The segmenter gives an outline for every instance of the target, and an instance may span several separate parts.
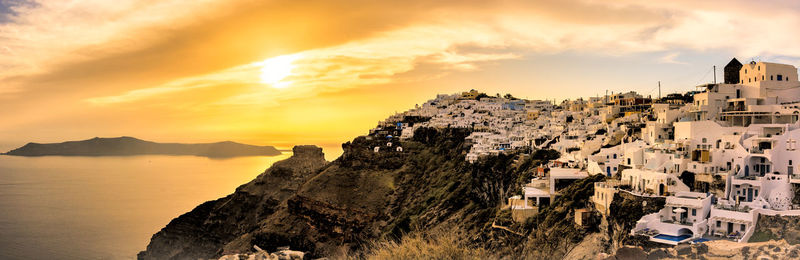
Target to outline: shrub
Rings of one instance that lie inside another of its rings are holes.
[[[341,255],[332,257],[336,259],[441,259],[494,259],[498,257],[490,255],[486,250],[469,246],[458,230],[452,230],[444,228],[440,228],[426,232],[415,232],[406,235],[398,241],[389,239],[382,240],[377,242],[370,243],[361,254],[344,253]]]

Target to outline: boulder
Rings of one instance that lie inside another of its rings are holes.
[[[690,245],[686,244],[680,244],[675,247],[675,251],[676,250],[678,256],[683,256],[688,255],[692,253],[692,249]]]
[[[616,259],[621,260],[636,260],[643,259],[647,258],[647,254],[641,249],[636,247],[624,247],[619,249],[618,248],[616,255]]]
[[[661,249],[657,249],[652,251],[647,255],[647,259],[650,260],[655,260],[668,258],[671,255],[665,250]]]

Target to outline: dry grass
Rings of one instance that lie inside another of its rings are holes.
[[[494,259],[498,257],[490,255],[485,249],[471,247],[467,245],[457,231],[448,231],[440,229],[424,232],[414,232],[405,236],[399,241],[387,240],[371,243],[361,254],[343,253],[331,258],[338,259],[369,259],[382,260],[405,259],[440,259],[444,260],[457,259]]]

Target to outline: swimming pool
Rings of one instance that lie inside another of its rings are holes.
[[[692,236],[688,235],[675,236],[663,234],[659,234],[659,235],[654,236],[654,238],[659,239],[667,240],[672,241],[679,242],[686,239],[691,237]]]
[[[692,241],[694,243],[700,243],[710,241],[709,239],[703,238],[699,238]]]

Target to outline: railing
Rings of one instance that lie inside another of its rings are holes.
[[[735,177],[735,179],[742,180],[757,180],[757,177],[759,176],[749,175],[751,176]]]
[[[723,210],[733,211],[747,213],[751,211],[749,210],[753,210],[748,206],[730,206],[721,204],[717,204],[715,207],[715,208]]]
[[[675,224],[687,226],[691,226],[694,224],[686,221],[680,221],[668,219],[662,219],[661,222],[671,224]]]

